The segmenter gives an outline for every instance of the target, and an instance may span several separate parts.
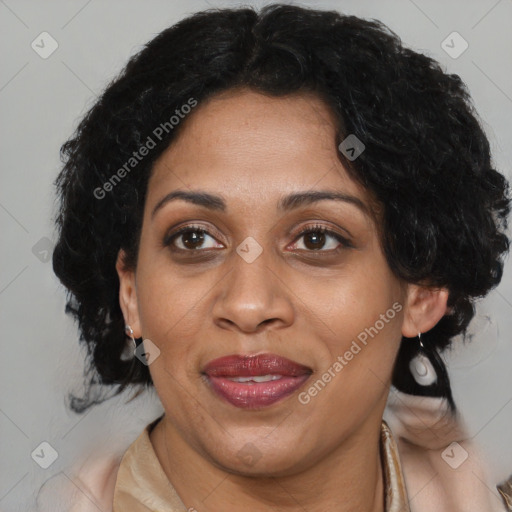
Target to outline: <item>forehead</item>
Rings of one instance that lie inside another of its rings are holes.
[[[199,105],[185,120],[178,137],[160,157],[155,164],[148,191],[148,200],[157,200],[155,192],[166,193],[173,189],[193,188],[221,192],[227,199],[268,201],[284,194],[299,191],[319,189],[339,190],[365,198],[367,192],[350,178],[337,156],[337,121],[328,106],[318,97],[312,94],[298,94],[282,97],[267,96],[251,90],[242,89],[224,92]]]

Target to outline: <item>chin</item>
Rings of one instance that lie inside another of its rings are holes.
[[[211,453],[210,456],[214,464],[223,470],[230,473],[248,477],[264,477],[268,478],[273,477],[280,477],[293,475],[305,469],[307,465],[304,460],[312,461],[312,457],[304,457],[297,453],[297,447],[292,446],[285,450],[282,446],[278,449],[274,446],[261,447],[251,441],[247,441],[236,451],[232,451],[232,445],[229,446],[220,453]]]

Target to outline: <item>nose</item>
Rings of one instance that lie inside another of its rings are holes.
[[[292,294],[286,283],[279,274],[278,270],[264,251],[255,261],[248,263],[235,252],[232,257],[232,269],[219,285],[220,291],[216,298],[213,310],[214,322],[223,329],[236,330],[245,333],[255,333],[268,329],[277,329],[292,325],[294,317],[294,310],[291,298]]]

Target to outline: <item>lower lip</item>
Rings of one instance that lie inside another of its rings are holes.
[[[206,376],[211,385],[211,389],[218,395],[233,405],[240,408],[253,409],[269,406],[281,400],[295,392],[309,378],[310,374],[307,374],[295,377],[282,377],[277,380],[258,383],[254,382],[249,384],[236,382],[224,377],[216,377]]]

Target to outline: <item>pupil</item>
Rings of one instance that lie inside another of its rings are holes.
[[[197,231],[191,231],[183,234],[183,242],[185,246],[190,249],[195,249],[203,243],[204,239],[204,233]]]
[[[311,232],[306,236],[305,243],[306,247],[310,249],[318,249],[322,247],[324,245],[325,241],[325,234],[321,232]],[[312,246],[307,245],[310,241]]]

